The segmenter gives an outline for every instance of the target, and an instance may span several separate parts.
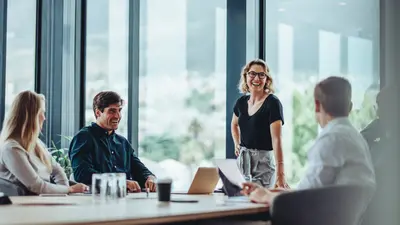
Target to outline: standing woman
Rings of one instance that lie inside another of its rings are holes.
[[[0,136],[0,178],[7,180],[19,186],[24,186],[31,192],[37,194],[56,194],[81,193],[89,188],[85,185],[80,183],[70,186],[66,175],[61,167],[52,157],[40,140],[39,135],[45,119],[45,99],[43,95],[30,91],[25,91],[18,94],[12,104],[11,109],[6,118]],[[50,177],[54,178],[55,184],[50,182]]]
[[[269,69],[265,62],[259,58],[248,63],[243,69],[239,84],[239,90],[243,95],[236,101],[231,126],[232,135],[235,145],[235,154],[238,158],[239,166],[241,171],[245,177],[265,187],[271,187],[288,188],[285,179],[283,154],[282,150],[281,129],[284,122],[282,105],[279,99],[273,93],[273,80],[269,73]],[[272,185],[274,175],[275,175],[275,186]],[[275,172],[275,163],[276,165],[276,175]]]

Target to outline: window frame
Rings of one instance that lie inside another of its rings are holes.
[[[0,130],[2,127],[5,114],[5,96],[6,90],[5,92],[6,80],[6,59],[7,37],[7,8],[8,4],[7,0],[2,0],[4,1],[0,1],[0,34],[4,34],[0,36]]]

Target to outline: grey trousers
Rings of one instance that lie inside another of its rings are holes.
[[[248,149],[244,147],[240,147],[240,153],[238,157],[238,165],[241,172],[245,176],[250,174],[253,182],[257,183],[264,187],[269,188],[273,186],[275,181],[275,163],[273,153],[273,151],[269,151],[253,149]]]

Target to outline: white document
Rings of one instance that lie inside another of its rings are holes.
[[[235,159],[216,159],[215,161],[217,166],[230,182],[236,185],[241,188],[242,188],[244,182],[246,182],[238,167],[237,162]]]

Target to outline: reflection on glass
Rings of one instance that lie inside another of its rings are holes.
[[[96,94],[101,91],[114,91],[120,94],[123,99],[128,102],[128,18],[128,0],[87,0],[87,37],[86,60],[86,111],[85,116],[87,125],[91,122],[95,121],[92,106],[93,99]],[[127,109],[122,109],[122,118],[117,132],[127,138]]]
[[[282,101],[286,122],[283,128],[283,134],[286,172],[291,186],[295,186],[302,174],[306,163],[307,152],[319,131],[319,127],[316,122],[314,116],[313,88],[317,81],[332,75],[344,76],[351,81],[353,89],[353,102],[354,106],[350,116],[351,121],[356,128],[361,130],[375,117],[376,113],[374,108],[376,95],[379,88],[378,59],[379,39],[379,27],[375,21],[379,21],[379,1],[375,0],[357,1],[345,5],[332,1],[293,0],[285,1],[271,0],[266,2],[266,58],[276,82],[277,94]]]
[[[35,40],[36,0],[14,0],[8,2],[7,27],[7,31],[6,36],[7,40],[6,53],[6,73],[5,112],[7,113],[12,101],[18,93],[24,90],[34,90],[35,62]]]
[[[141,160],[158,176],[168,176],[174,179],[173,188],[180,189],[189,185],[193,175],[198,166],[211,166],[213,158],[225,158],[225,148],[226,62],[226,0],[205,1],[201,0],[148,0],[141,2],[140,52],[139,115],[139,148]]]

